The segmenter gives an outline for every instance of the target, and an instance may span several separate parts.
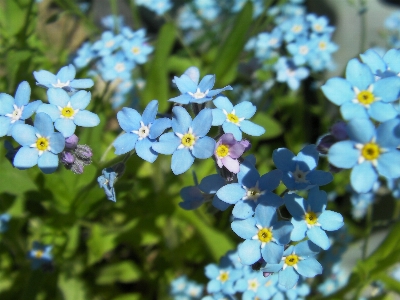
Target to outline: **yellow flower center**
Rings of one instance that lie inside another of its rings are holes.
[[[289,266],[293,266],[297,264],[299,260],[299,258],[296,254],[292,254],[288,256],[285,259],[285,264],[287,264]]]
[[[231,122],[236,124],[239,123],[239,118],[234,114],[231,113],[227,114],[227,119]]]
[[[74,116],[74,109],[71,107],[64,107],[61,112],[61,115],[65,117],[66,118],[70,118]]]
[[[311,212],[307,212],[304,217],[305,221],[308,225],[314,225],[316,224],[318,220],[317,216],[314,212],[310,211]]]
[[[181,139],[182,144],[186,147],[190,147],[189,148],[193,146],[194,145],[196,140],[194,135],[190,133],[186,133]]]
[[[319,43],[319,47],[321,50],[325,50],[327,45],[326,46],[326,42],[322,41],[320,42]]]
[[[371,142],[366,144],[365,144],[361,150],[361,153],[363,157],[367,160],[374,160],[378,158],[381,152],[379,146],[375,143]]]
[[[35,255],[34,253],[35,258],[40,259],[43,255],[44,254],[43,251],[39,250],[37,251],[36,251]]]
[[[216,155],[221,158],[222,158],[228,155],[229,153],[229,147],[223,144],[222,144],[218,146],[216,150]]]
[[[42,151],[46,151],[49,147],[49,141],[48,139],[44,137],[41,137],[37,139],[36,144],[38,150]]]
[[[136,55],[139,54],[140,54],[140,48],[135,46],[133,48],[132,46],[131,52]]]
[[[220,271],[220,274],[217,279],[224,283],[225,282],[229,279],[229,272],[225,271]]]
[[[273,236],[272,231],[267,228],[263,228],[258,231],[258,237],[261,242],[266,243],[270,242],[272,240]]]
[[[292,31],[296,33],[299,33],[302,29],[303,27],[300,25],[295,25],[292,27]]]
[[[362,90],[364,91],[360,91],[357,96],[357,100],[362,104],[364,105],[368,105],[374,102],[375,100],[374,94],[371,92],[367,90]]]

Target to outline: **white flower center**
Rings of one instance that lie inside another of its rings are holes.
[[[124,63],[117,63],[114,68],[117,72],[123,72],[125,70],[125,66]]]
[[[244,197],[241,199],[246,200],[250,200],[257,201],[258,198],[265,193],[265,191],[261,191],[258,186],[259,184],[258,180],[256,184],[254,187],[252,187],[248,188],[244,186],[242,187],[245,189],[246,193]]]
[[[294,172],[290,172],[290,173],[294,179],[296,183],[308,183],[310,182],[306,179],[306,175],[310,172],[305,172],[299,169],[299,165],[297,163],[296,165],[296,170]]]
[[[260,285],[260,283],[258,282],[256,278],[252,279],[249,279],[248,282],[248,290],[252,290],[253,292],[257,292],[257,290]]]
[[[304,45],[302,46],[300,46],[299,51],[299,52],[301,55],[305,55],[308,54],[309,50],[308,46]]]
[[[150,131],[151,124],[150,123],[147,127],[142,121],[140,121],[141,127],[137,130],[132,131],[132,133],[134,133],[138,135],[139,136],[138,140],[141,140],[145,138],[149,135]]]
[[[208,94],[209,90],[208,88],[204,93],[200,91],[200,90],[198,87],[195,93],[189,92],[187,93],[190,95],[194,98],[196,99],[200,99],[204,98]]]
[[[15,104],[13,105],[14,109],[13,113],[9,114],[7,114],[4,116],[11,118],[11,124],[16,122],[17,121],[21,118],[24,107],[23,105],[21,108],[20,108],[15,105],[17,104]]]
[[[62,88],[70,85],[70,81],[68,79],[68,81],[64,83],[59,80],[61,79],[57,79],[57,83],[56,84],[52,84],[53,87],[58,88]]]

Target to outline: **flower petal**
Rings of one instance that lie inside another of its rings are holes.
[[[257,240],[245,240],[243,243],[239,244],[238,249],[238,254],[240,258],[242,264],[247,265],[251,265],[258,261],[261,257],[261,252],[260,250],[261,242]]]
[[[378,175],[376,171],[370,162],[365,162],[363,163],[355,166],[352,171],[351,174],[350,178],[351,184],[354,190],[359,193],[365,193],[369,192],[372,188],[378,177]]]
[[[171,168],[174,174],[177,175],[181,174],[185,172],[190,168],[194,161],[194,157],[189,150],[189,149],[185,148],[183,149],[179,149],[174,152],[172,156],[171,164]]]
[[[154,151],[151,147],[152,146],[152,142],[147,138],[146,138],[139,141],[137,141],[135,149],[138,156],[147,161],[151,163],[153,163],[156,159],[158,155],[158,153]]]
[[[59,161],[58,157],[59,156],[48,151],[45,151],[38,159],[37,164],[38,162],[38,167],[40,168],[43,173],[48,174],[55,172],[57,170]]]
[[[86,110],[80,110],[82,111],[78,111],[74,117],[74,120],[73,120],[76,125],[84,127],[92,127],[97,126],[100,122],[100,120],[97,114],[94,113]]]
[[[20,107],[27,104],[29,102],[31,93],[31,89],[29,83],[26,81],[24,81],[20,83],[17,89],[15,96],[15,104],[19,107]]]
[[[134,149],[135,147],[136,142],[139,136],[137,134],[129,133],[125,133],[120,136],[113,142],[113,146],[115,147],[115,154],[119,155],[124,154]]]
[[[142,120],[145,125],[147,125],[150,123],[154,122],[155,119],[157,114],[158,108],[158,102],[157,100],[153,100],[149,102],[144,111],[142,115]]]
[[[31,148],[27,146],[23,146],[25,147],[20,148],[17,153],[13,161],[14,166],[17,168],[22,170],[25,169],[32,167],[36,165],[38,161],[38,150],[35,148]],[[30,125],[25,125],[28,126]]]

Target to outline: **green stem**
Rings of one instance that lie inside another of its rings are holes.
[[[362,260],[365,260],[367,256],[368,248],[368,243],[369,239],[372,229],[372,224],[373,206],[371,205],[369,205],[367,211],[367,227],[365,231],[365,235],[364,242],[362,250]]]

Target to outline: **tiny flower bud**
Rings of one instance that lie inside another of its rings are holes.
[[[77,145],[77,147],[75,151],[75,153],[78,157],[83,159],[86,160],[91,159],[92,155],[93,155],[92,150],[88,145]]]
[[[65,139],[65,148],[70,149],[74,149],[76,148],[79,141],[79,139],[74,133],[73,135]]]
[[[61,162],[65,165],[67,166],[73,164],[75,160],[75,159],[74,155],[70,152],[67,151],[63,151],[60,155]]]
[[[340,122],[342,121],[335,123],[330,129],[331,134],[338,140],[336,141],[341,141],[346,139],[348,138],[347,131],[347,126],[345,122]]]

